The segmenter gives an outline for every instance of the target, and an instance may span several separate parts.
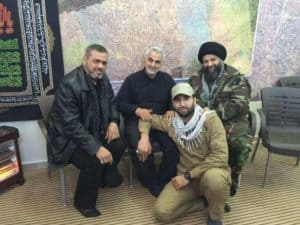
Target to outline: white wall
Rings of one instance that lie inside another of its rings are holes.
[[[4,126],[2,125],[16,127],[19,131],[20,136],[19,137],[19,145],[22,164],[27,164],[44,162],[47,161],[46,147],[45,138],[41,132],[41,131],[38,125],[37,121],[23,121],[19,122],[0,122],[0,126]]]

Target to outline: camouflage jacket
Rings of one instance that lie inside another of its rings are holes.
[[[221,119],[225,128],[227,135],[231,136],[234,135],[234,136],[247,135],[249,132],[249,123],[248,119],[249,109],[249,101],[251,88],[245,76],[238,71],[234,68],[224,63],[224,69],[223,74],[218,77],[210,91],[210,97],[206,96],[202,80],[203,72],[202,67],[199,71],[197,76],[193,76],[189,79],[189,83],[191,84],[195,91],[195,96],[197,99],[198,104],[202,107],[208,107],[216,111],[218,115]]]

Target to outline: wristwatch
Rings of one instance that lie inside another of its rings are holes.
[[[192,179],[190,171],[185,171],[187,172],[183,172],[185,173],[183,174],[186,180],[187,179],[189,181],[193,180]]]

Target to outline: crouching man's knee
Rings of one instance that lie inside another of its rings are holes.
[[[170,222],[174,219],[172,210],[169,209],[165,206],[164,206],[163,202],[156,201],[155,205],[154,206],[154,215],[158,220],[166,223]]]
[[[213,168],[208,170],[204,173],[204,174],[202,178],[202,183],[204,186],[206,190],[204,191],[211,193],[212,195],[216,195],[216,193],[222,193],[225,195],[224,198],[229,192],[229,188],[231,185],[231,177],[228,171],[218,168]]]

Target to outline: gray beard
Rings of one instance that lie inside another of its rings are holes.
[[[103,74],[104,73],[100,74],[98,72],[95,72],[88,74],[89,77],[92,81],[97,82],[97,80],[101,80],[103,78]]]
[[[154,70],[150,68],[146,67],[145,68],[146,74],[149,76],[147,77],[154,78],[158,72],[158,70]]]

